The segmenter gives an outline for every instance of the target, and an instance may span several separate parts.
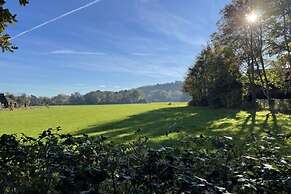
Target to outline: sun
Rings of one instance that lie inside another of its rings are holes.
[[[246,15],[246,19],[248,23],[256,23],[258,19],[258,15],[254,12],[251,13]]]

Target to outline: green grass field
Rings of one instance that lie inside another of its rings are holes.
[[[48,108],[44,107],[38,107],[27,109],[23,109],[12,111],[0,111],[0,134],[8,133],[6,134],[26,133],[24,134],[35,136],[45,129],[60,126],[64,133],[80,134],[85,133],[92,135],[103,135],[117,142],[125,142],[136,139],[139,136],[144,135],[150,137],[152,141],[158,143],[171,141],[172,142],[188,135],[198,135],[202,134],[211,135],[228,135],[240,137],[244,137],[252,132],[257,133],[262,133],[266,130],[274,130],[277,132],[291,132],[291,115],[278,114],[275,120],[267,111],[262,112],[258,112],[254,115],[244,111],[219,109],[214,109],[194,107],[187,107],[185,103],[175,103],[171,106],[166,103],[154,103],[151,104],[113,105],[79,106],[53,106]]]

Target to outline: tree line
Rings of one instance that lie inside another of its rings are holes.
[[[291,78],[291,0],[233,0],[221,10],[221,17],[218,23],[218,28],[217,32],[213,33],[208,45],[200,53],[197,57],[193,66],[189,68],[184,85],[184,90],[192,96],[192,105],[199,105],[221,107],[239,107],[243,105],[248,106],[253,108],[257,107],[257,99],[263,99],[267,102],[270,109],[274,109],[274,99],[291,99],[291,93],[290,86]]]
[[[124,90],[116,92],[110,91],[100,91],[100,90],[89,92],[83,95],[78,92],[73,93],[69,95],[63,94],[59,94],[55,96],[51,97],[38,96],[32,95],[23,94],[19,95],[15,95],[10,93],[6,93],[5,96],[9,103],[13,105],[13,107],[39,106],[50,105],[82,105],[105,104],[129,104],[133,103],[170,102],[178,102],[189,101],[190,97],[183,92],[183,82],[178,81],[171,83],[160,84],[149,86],[145,86],[134,89],[128,90]]]
[[[19,96],[7,93],[5,96],[9,102],[16,103],[18,107],[27,106],[33,106],[56,105],[82,105],[105,104],[123,104],[140,103],[144,103],[146,102],[144,98],[138,91],[134,90],[124,90],[116,92],[108,91],[104,91],[96,90],[98,91],[93,91],[83,95],[77,92],[70,95],[61,94],[51,97],[38,97],[34,95],[29,95],[23,94]]]

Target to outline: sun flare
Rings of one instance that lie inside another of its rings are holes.
[[[252,23],[256,23],[258,19],[258,15],[254,12],[251,13],[246,15],[246,18],[247,22]]]

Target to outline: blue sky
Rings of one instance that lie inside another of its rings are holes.
[[[10,92],[18,94],[25,92],[30,94],[51,96],[60,93],[69,93],[77,91],[83,93],[94,90],[117,90],[137,87],[145,85],[183,80],[189,67],[197,54],[209,39],[210,34],[216,30],[216,23],[219,17],[219,12],[229,0],[100,0],[91,6],[59,19],[47,25],[18,37],[12,41],[20,48],[14,53],[5,53],[0,55],[0,66],[1,70],[0,83],[0,91]],[[27,7],[19,7],[15,1],[9,1],[8,6],[13,12],[17,13],[18,23],[9,27],[8,32],[13,36],[63,14],[92,2],[94,0],[52,0],[48,1],[32,0]]]

